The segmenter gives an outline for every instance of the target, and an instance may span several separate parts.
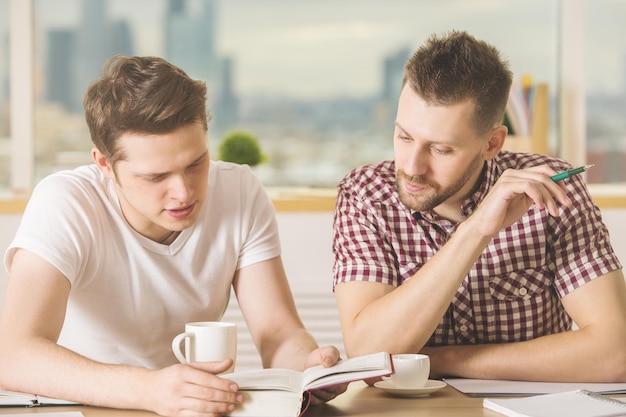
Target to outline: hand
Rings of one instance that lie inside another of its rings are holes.
[[[556,183],[549,178],[557,173],[546,165],[521,170],[508,169],[502,174],[489,193],[470,218],[472,223],[478,227],[481,235],[491,237],[503,229],[513,224],[525,214],[533,203],[541,209],[547,209],[552,216],[559,216],[559,210],[556,201],[567,207],[572,204],[566,194],[566,187],[562,182]]]
[[[314,350],[309,354],[305,362],[304,368],[321,365],[325,367],[329,367],[335,365],[340,358],[340,352],[336,347],[332,346],[324,346],[326,347],[321,347]]]
[[[327,346],[325,347],[317,348],[310,353],[305,363],[305,368],[320,365],[327,367],[335,365],[340,358],[340,354],[337,348],[333,346]],[[311,391],[311,404],[316,405],[324,403],[333,399],[347,390],[348,384],[339,384],[323,389]]]
[[[238,385],[233,382],[216,375],[227,370],[233,364],[231,359],[219,362],[200,362],[188,364],[178,364],[154,372],[154,377],[147,385],[148,391],[146,395],[147,403],[142,407],[164,416],[209,417],[221,416],[233,410],[236,404],[240,403],[244,397],[238,391]]]
[[[331,400],[343,393],[347,390],[348,382],[343,384],[339,384],[328,387],[327,388],[310,391],[311,397],[311,405],[319,405]]]

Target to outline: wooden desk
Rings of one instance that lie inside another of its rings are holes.
[[[378,388],[367,386],[364,382],[351,383],[348,391],[334,400],[324,405],[310,408],[304,417],[364,416],[371,417],[418,417],[422,416],[435,417],[502,417],[502,415],[482,408],[482,398],[475,398],[467,396],[449,386],[427,397],[415,398],[399,398],[390,396]]]
[[[307,411],[304,417],[364,416],[371,417],[417,417],[421,416],[436,417],[501,417],[501,415],[482,408],[482,398],[474,398],[467,396],[448,386],[430,396],[421,398],[397,398],[389,396],[379,389],[372,387],[368,387],[364,382],[355,382],[350,385],[348,391],[325,405],[312,407]],[[0,408],[0,415],[5,414],[40,413],[44,416],[46,412],[72,411],[81,411],[85,417],[153,417],[157,414],[143,411],[135,411],[108,409],[82,406],[58,407],[25,408]]]

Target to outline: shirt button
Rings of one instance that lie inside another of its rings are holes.
[[[459,330],[462,332],[467,332],[468,328],[467,325],[463,325],[459,327]]]
[[[525,287],[521,287],[519,290],[519,294],[520,296],[524,296],[527,295],[528,292],[526,288]]]

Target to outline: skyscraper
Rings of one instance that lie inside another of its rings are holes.
[[[166,59],[180,67],[193,78],[201,79],[207,82],[209,93],[209,106],[213,115],[212,127],[221,132],[233,127],[237,120],[237,107],[232,84],[232,63],[229,59],[218,56],[215,46],[216,8],[215,0],[204,0],[199,3],[201,10],[197,13],[191,13],[189,2],[185,0],[168,0],[168,5],[165,24],[165,43]]]

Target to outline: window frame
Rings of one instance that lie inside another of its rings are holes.
[[[10,77],[9,88],[11,112],[10,121],[11,162],[10,179],[10,193],[16,196],[28,195],[34,186],[35,159],[34,154],[34,82],[33,78],[34,64],[34,20],[33,16],[34,0],[10,0],[10,42],[9,46],[10,68]],[[558,115],[552,115],[559,118],[559,134],[557,135],[556,154],[574,164],[584,164],[586,152],[586,95],[584,79],[584,36],[584,0],[570,0],[560,2],[558,14],[560,28],[559,35],[559,98]],[[615,196],[626,197],[626,187],[619,184],[591,184],[590,189],[599,191],[602,196]],[[562,138],[569,138],[565,142]]]

